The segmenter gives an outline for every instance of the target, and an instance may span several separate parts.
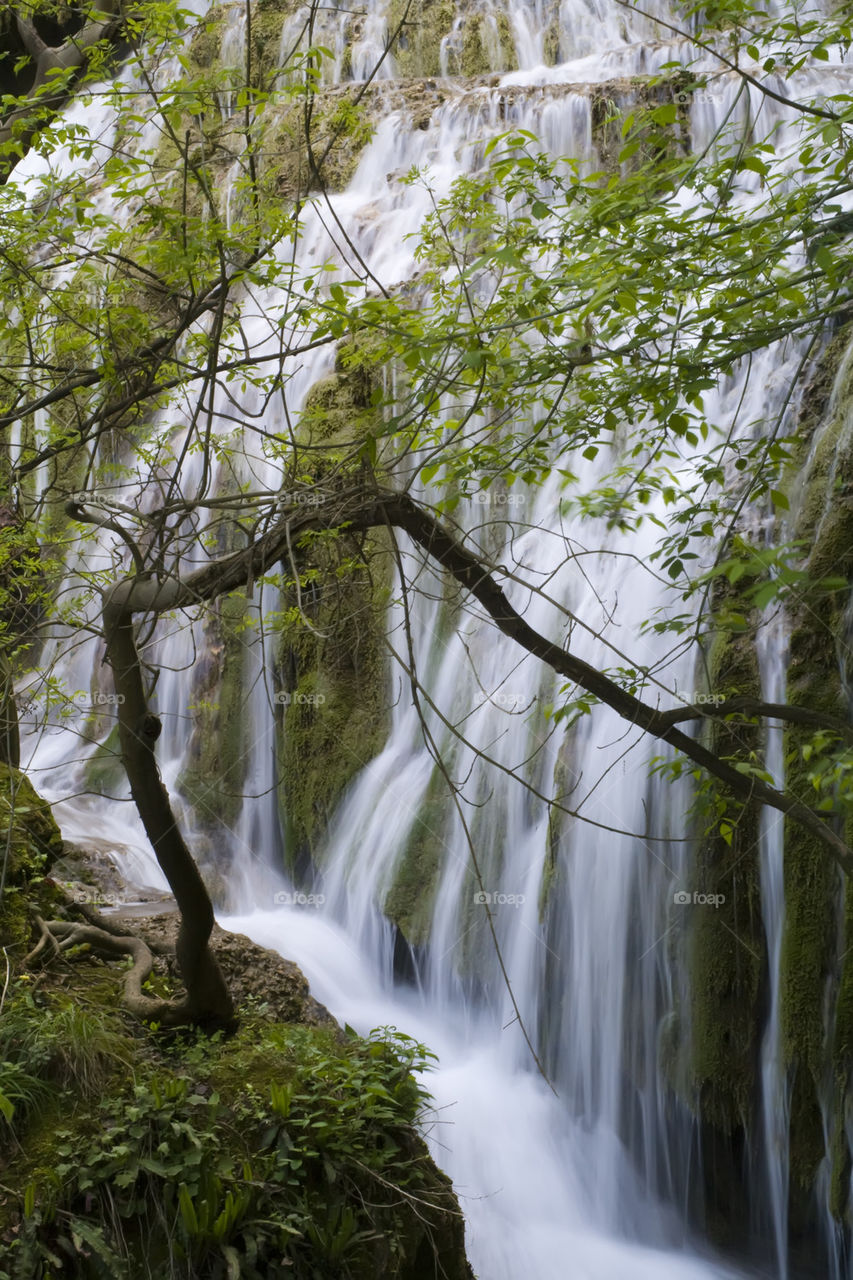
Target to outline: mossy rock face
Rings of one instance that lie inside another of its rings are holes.
[[[190,41],[189,55],[192,63],[198,68],[207,70],[215,64],[220,55],[225,26],[232,11],[228,6],[213,5],[206,13],[199,23]]]
[[[348,783],[384,746],[389,698],[385,675],[384,623],[388,596],[389,565],[382,536],[358,537],[334,532],[304,537],[293,553],[302,584],[297,598],[291,563],[283,563],[283,624],[279,652],[279,676],[281,799],[291,866],[305,857],[316,858],[322,849],[325,830]],[[374,421],[369,363],[345,346],[339,353],[337,371],[319,381],[309,393],[298,425],[293,482],[286,482],[285,493],[307,485],[329,490],[369,475],[357,452],[367,424]]]
[[[693,882],[687,887],[705,895],[717,895],[718,905],[689,905],[687,922],[691,1001],[691,1084],[705,1122],[724,1135],[751,1130],[755,1074],[758,1067],[766,948],[761,908],[758,805],[744,804],[722,790],[718,794],[726,800],[731,827],[728,841],[715,824],[699,843]],[[710,673],[711,690],[729,695],[737,693],[760,698],[760,678],[753,633],[723,632],[711,646]],[[742,723],[715,722],[711,735],[710,749],[723,758],[761,751],[759,727]],[[718,589],[712,603],[717,612],[742,605],[732,588]]]
[[[391,0],[388,18],[389,35],[401,27],[392,51],[396,75],[404,80],[438,76],[444,73],[469,78],[516,69],[518,64],[511,24],[507,14],[502,8],[486,13],[465,0],[457,4],[450,0],[414,0],[407,10],[405,0]]]
[[[385,915],[395,923],[411,947],[428,943],[439,879],[447,854],[446,833],[448,817],[448,784],[437,769],[431,777],[425,796],[411,829],[407,844],[396,864],[392,880],[382,908]]]
[[[86,762],[84,776],[87,790],[109,798],[118,799],[127,795],[129,786],[121,755],[117,725],[115,725],[103,742],[98,744],[97,748]]]
[[[287,200],[302,199],[319,190],[340,191],[347,186],[355,173],[365,148],[373,136],[376,122],[383,108],[377,94],[367,94],[363,102],[356,104],[356,89],[338,87],[319,91],[313,101],[310,132],[311,154],[306,141],[304,103],[293,102],[279,105],[268,115],[267,128],[259,158],[267,181],[280,198]]]
[[[7,856],[3,893],[0,899],[0,945],[10,947],[10,956],[20,958],[29,950],[33,928],[31,906],[48,913],[58,892],[52,882],[43,880],[63,852],[63,840],[48,803],[40,797],[24,774],[0,763],[0,847]]]
[[[471,13],[463,18],[460,29],[451,47],[450,70],[466,77],[474,77],[492,72],[506,72],[516,70],[518,65],[511,25],[507,14],[501,11],[495,14]]]
[[[246,720],[244,665],[246,638],[241,628],[245,618],[246,602],[244,593],[236,592],[219,600],[216,610],[205,623],[206,640],[203,655],[193,668],[192,703],[187,710],[192,722],[184,766],[177,784],[178,793],[192,805],[198,821],[203,829],[214,831],[222,824],[232,826],[240,812],[247,759],[248,727]]]
[[[456,7],[452,0],[413,0],[393,50],[394,65],[397,75],[402,78],[413,78],[441,75],[441,43],[451,35],[456,17]],[[388,32],[396,31],[407,10],[405,0],[391,0],[388,16]]]
[[[340,551],[345,557],[348,549],[340,545],[312,552],[312,565],[322,583],[303,612],[319,634],[310,631],[298,611],[285,625],[281,638],[280,659],[283,687],[277,699],[281,710],[280,751],[282,778],[282,805],[289,841],[291,864],[305,853],[315,858],[322,850],[326,828],[349,782],[384,746],[387,701],[381,636],[384,617],[383,599],[367,567],[347,567],[342,581],[334,581],[334,563]]]
[[[853,886],[842,885],[840,874],[824,848],[794,824],[787,824],[785,848],[786,915],[781,954],[781,1013],[782,1047],[792,1084],[790,1131],[791,1230],[795,1237],[810,1231],[815,1183],[823,1158],[830,1160],[830,1209],[840,1221],[848,1217],[851,1154],[844,1123],[853,1101],[851,1070],[853,1044]],[[789,704],[843,719],[849,714],[842,680],[845,616],[850,589],[826,590],[818,584],[828,576],[853,581],[853,447],[849,427],[853,397],[852,327],[848,325],[831,340],[804,394],[799,426],[801,468],[811,456],[802,491],[793,496],[794,536],[810,548],[807,561],[808,581],[791,610],[787,697]],[[812,730],[791,724],[785,731],[788,789],[795,795],[815,795],[802,751],[812,742]],[[827,1101],[831,1109],[829,1142],[825,1135]],[[846,839],[853,843],[853,821],[847,820]]]

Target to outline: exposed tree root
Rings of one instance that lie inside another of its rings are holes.
[[[56,938],[39,914],[33,913],[34,921],[39,931],[40,936],[37,945],[24,957],[23,964],[25,968],[33,967],[36,961],[40,959],[42,964],[46,963],[58,956],[60,948]]]
[[[187,1001],[172,1001],[151,997],[143,993],[142,986],[152,972],[154,961],[152,950],[144,940],[136,935],[109,931],[93,924],[56,920],[46,922],[36,917],[41,936],[36,946],[26,958],[25,964],[29,965],[43,952],[52,950],[52,957],[57,956],[75,946],[88,944],[93,950],[115,956],[130,955],[134,963],[124,978],[123,1004],[134,1016],[168,1026],[184,1025],[196,1021]]]

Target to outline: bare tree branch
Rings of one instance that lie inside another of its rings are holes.
[[[312,529],[365,530],[389,523],[406,534],[479,601],[498,628],[528,652],[614,710],[624,720],[669,745],[725,785],[742,801],[763,803],[786,815],[820,841],[846,874],[853,874],[853,852],[839,835],[805,804],[714,752],[676,727],[678,720],[698,718],[698,707],[663,712],[640,699],[602,672],[534,630],[511,604],[493,575],[500,572],[464,546],[428,509],[399,492],[358,486],[312,509],[289,508],[268,532],[246,548],[211,562],[183,578],[129,577],[113,586],[105,597],[105,622],[110,630],[121,625],[124,637],[136,612],[159,612],[192,606],[233,590],[262,574],[284,556],[291,537]],[[779,704],[746,703],[752,713],[803,722],[797,713]],[[731,712],[724,706],[702,709],[703,718],[723,718]]]

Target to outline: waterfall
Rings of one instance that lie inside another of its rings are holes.
[[[703,1155],[697,1121],[661,1071],[662,1043],[689,999],[684,950],[689,913],[715,908],[691,902],[689,790],[649,772],[659,749],[602,706],[567,729],[552,717],[564,683],[470,612],[459,615],[440,578],[405,539],[386,624],[389,644],[420,681],[417,707],[399,665],[388,664],[386,741],[348,785],[315,859],[315,880],[287,877],[277,786],[275,656],[267,620],[280,605],[268,584],[257,590],[241,642],[248,736],[241,765],[244,799],[232,824],[216,828],[229,864],[219,921],[298,962],[321,1003],[360,1031],[388,1023],[426,1042],[440,1060],[427,1082],[436,1101],[428,1136],[435,1159],[451,1174],[468,1222],[468,1251],[479,1280],[701,1280],[742,1274],[704,1245],[695,1209]],[[495,6],[483,5],[482,45],[494,71],[487,84],[448,80],[417,129],[392,92],[406,49],[382,64],[389,104],[348,185],[328,202],[372,276],[394,286],[416,274],[413,236],[457,175],[478,172],[486,139],[514,127],[531,131],[555,154],[598,166],[589,86],[654,72],[699,51],[610,0],[509,5],[507,37]],[[641,665],[663,710],[696,697],[696,663],[644,624],[679,598],[650,567],[657,534],[648,522],[629,536],[601,524],[590,552],[590,522],[565,513],[557,470],[541,487],[493,488],[464,504],[459,514],[470,534],[538,591],[511,582],[508,594],[533,627],[596,666]],[[779,1045],[778,969],[784,917],[781,820],[775,812],[761,820],[762,901],[771,979],[761,1058],[763,1211],[754,1223],[759,1261],[776,1280],[796,1280],[787,1260],[787,1095]],[[28,734],[25,766],[54,806],[66,837],[85,845],[95,827],[133,883],[164,886],[130,803],[87,797],[80,742],[57,722]],[[173,796],[186,771],[198,655],[205,651],[207,619],[162,619],[152,639],[163,731],[157,755]],[[803,351],[768,349],[715,391],[708,418],[750,429],[783,413]],[[333,51],[330,78],[367,76],[393,23],[391,7],[371,0],[356,29],[349,10],[328,8],[319,33]],[[736,85],[726,76],[690,109],[695,147],[707,147],[730,112],[742,125],[747,108],[778,127],[778,149],[796,149],[797,126],[782,107],[751,91],[735,109]],[[320,201],[307,208],[299,252],[302,266],[328,262],[351,271],[352,255]],[[417,850],[430,849],[429,881],[412,907],[414,940],[403,942],[383,909]],[[68,690],[97,688],[102,653],[94,638],[72,645],[59,633],[50,654]],[[763,692],[767,701],[783,701],[785,636],[782,620],[761,634]],[[289,367],[289,413],[297,416],[312,387],[331,370],[331,356],[323,348]],[[259,355],[275,349],[275,294],[245,299],[245,327]],[[247,442],[240,464],[256,486],[275,492],[281,471]],[[441,41],[440,71],[459,75],[465,35],[458,22]],[[239,65],[246,38],[244,12],[231,9],[222,56]],[[215,407],[229,423],[236,403],[251,421],[259,404],[235,384]],[[186,801],[180,812],[202,847],[212,824]],[[187,456],[180,480],[187,494],[204,486],[198,455]],[[781,732],[770,722],[767,769],[782,775]],[[280,404],[266,406],[266,429],[288,435]],[[281,49],[290,48],[302,20],[301,9],[282,26]],[[429,170],[432,192],[400,180],[414,168]],[[109,142],[115,125],[106,106],[93,130]],[[591,460],[578,483],[594,485],[603,463]],[[302,908],[280,900],[302,888],[314,895]],[[44,156],[21,162],[34,179],[44,174]],[[833,1280],[847,1276],[840,1253],[833,1261]],[[834,64],[826,73],[841,83],[847,71]],[[677,26],[678,19],[661,3],[654,10]],[[531,1041],[550,1083],[534,1068]],[[60,174],[68,157],[49,160]],[[545,66],[549,44],[559,62]]]

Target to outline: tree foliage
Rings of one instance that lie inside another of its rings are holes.
[[[804,824],[848,870],[853,858],[832,822],[845,754],[814,772],[819,799],[779,792],[751,757],[721,759],[678,723],[738,715],[784,715],[786,709],[733,703],[740,690],[721,689],[714,704],[675,708],[663,674],[618,651],[606,671],[584,664],[554,638],[537,635],[507,601],[508,571],[492,561],[468,499],[494,486],[510,493],[560,474],[562,512],[583,521],[593,545],[614,530],[657,529],[649,569],[672,587],[672,606],[647,624],[689,647],[710,624],[715,582],[739,583],[749,608],[768,611],[795,599],[810,578],[802,547],[781,533],[771,548],[747,537],[739,522],[748,504],[776,515],[787,510],[799,388],[827,337],[850,317],[852,104],[837,57],[851,46],[849,14],[774,16],[744,2],[684,11],[695,61],[667,66],[605,122],[617,147],[598,169],[585,158],[547,155],[532,132],[516,130],[483,140],[478,161],[445,192],[425,170],[406,177],[431,203],[417,239],[418,276],[404,287],[375,277],[324,188],[336,147],[364,121],[362,90],[330,114],[321,111],[323,48],[313,44],[313,10],[284,70],[253,64],[252,10],[242,66],[197,61],[200,20],[171,3],[141,3],[122,13],[123,60],[106,79],[103,56],[75,64],[77,114],[42,94],[37,18],[28,19],[27,56],[39,64],[24,96],[6,95],[8,163],[30,146],[0,192],[1,401],[6,497],[49,555],[39,598],[53,625],[102,632],[119,691],[123,755],[148,832],[175,825],[157,776],[148,702],[153,682],[136,648],[137,629],[167,610],[206,607],[224,592],[281,570],[301,584],[293,549],[303,540],[391,525],[407,533],[486,608],[494,623],[566,678],[564,715],[582,714],[598,698],[746,799],[762,799]],[[323,347],[367,390],[344,438],[314,440],[299,430],[301,362]],[[771,352],[786,384],[775,421],[749,396],[722,415],[719,390]],[[305,259],[304,236],[321,209],[341,250],[336,262]],[[281,199],[284,122],[300,121],[302,169]],[[206,897],[185,847],[175,855],[191,883],[184,918]],[[209,902],[184,963],[188,974],[209,932]],[[74,548],[74,583],[59,590],[64,542]],[[744,628],[743,612],[713,613],[715,628]],[[710,98],[721,105],[711,129],[698,107]],[[821,589],[838,594],[847,581],[825,578]],[[48,676],[43,690],[56,702],[64,694]]]

